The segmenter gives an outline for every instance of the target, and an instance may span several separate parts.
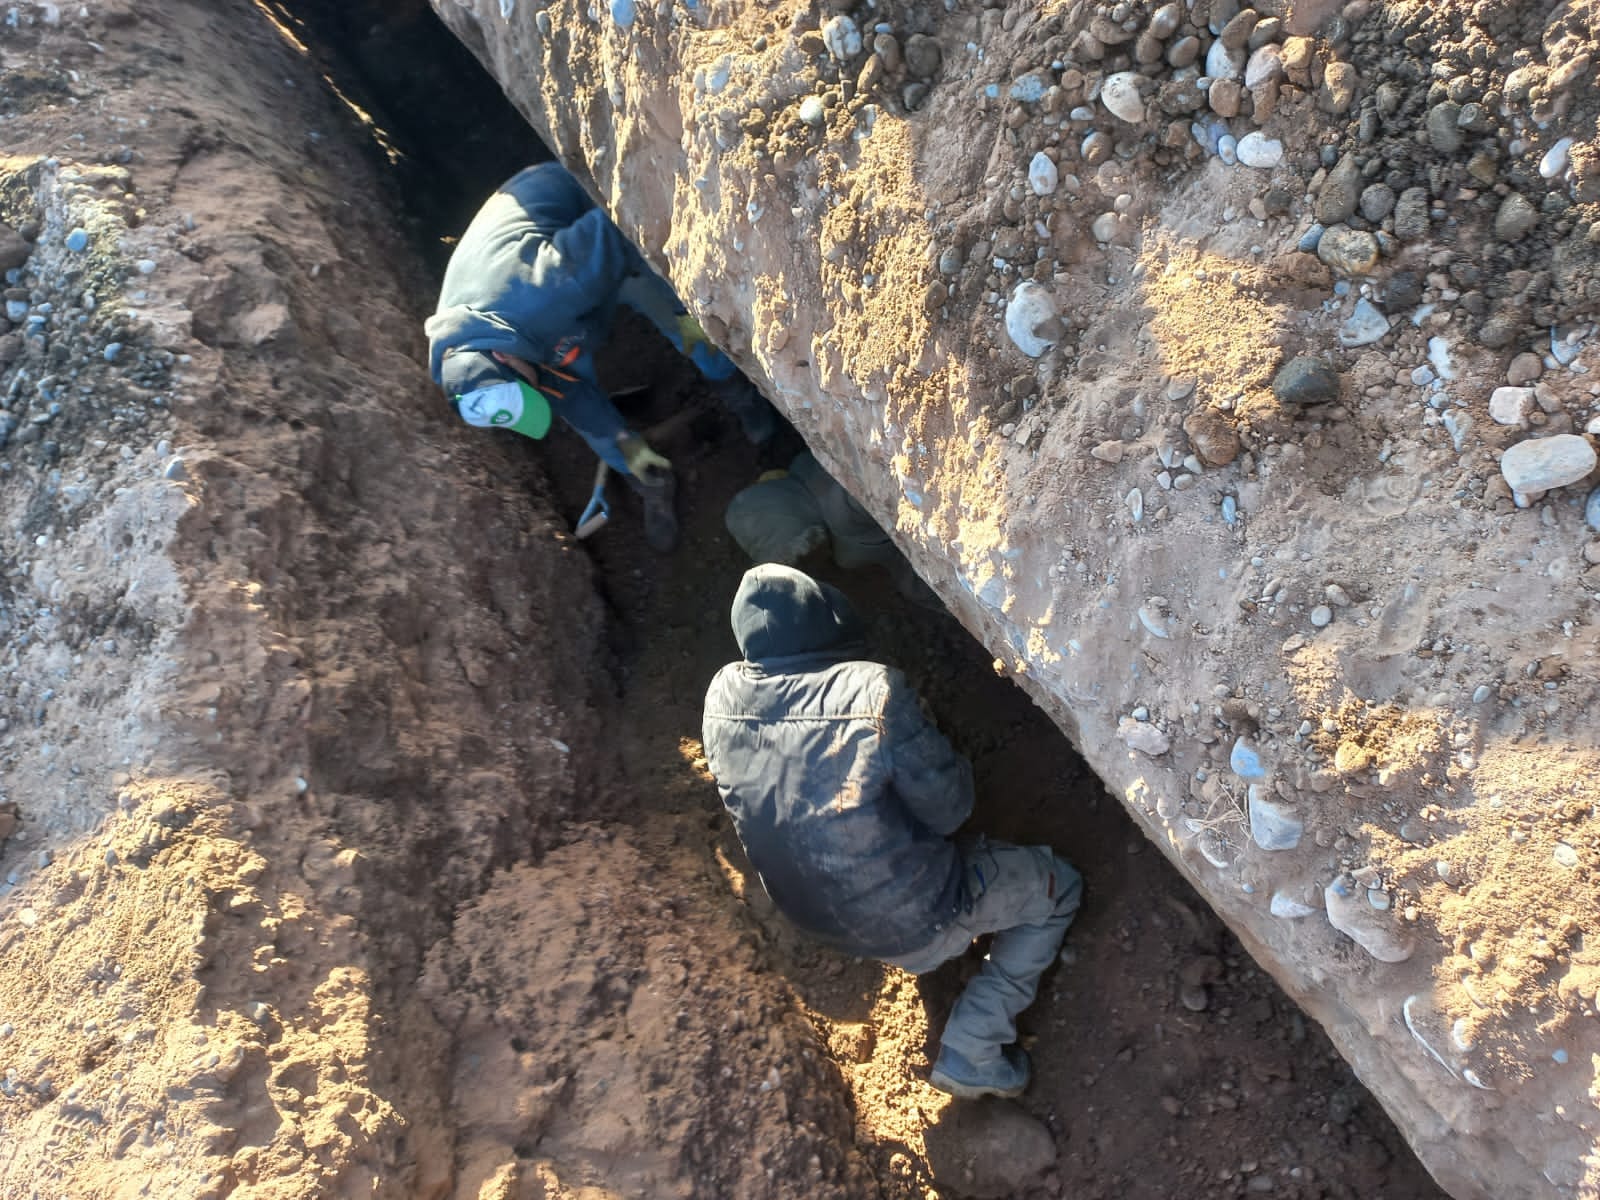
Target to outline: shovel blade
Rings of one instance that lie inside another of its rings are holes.
[[[574,537],[581,540],[587,538],[597,532],[609,522],[609,514],[605,512],[600,512],[580,523],[574,531]]]

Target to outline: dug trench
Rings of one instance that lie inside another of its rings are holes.
[[[1320,1033],[1252,962],[1195,893],[1151,847],[1062,736],[951,616],[909,604],[882,576],[806,564],[854,597],[869,616],[872,643],[917,684],[946,732],[973,759],[981,798],[973,829],[1012,841],[1051,843],[1073,858],[1089,879],[1090,903],[1069,937],[1068,964],[1052,972],[1023,1027],[1038,1079],[1024,1106],[1050,1135],[1040,1145],[1027,1124],[974,1125],[924,1082],[941,1021],[976,956],[923,981],[811,947],[774,914],[722,815],[697,748],[703,686],[734,652],[726,608],[746,561],[723,529],[722,514],[732,494],[803,447],[791,432],[756,451],[728,419],[710,413],[665,447],[681,475],[683,542],[670,558],[651,553],[631,511],[586,544],[607,606],[615,695],[602,744],[616,755],[624,779],[610,817],[640,839],[648,857],[687,866],[704,902],[753,946],[755,969],[781,980],[843,1077],[858,1145],[885,1196],[951,1194],[1422,1196],[1438,1194],[1394,1129]],[[289,4],[325,50],[342,86],[363,97],[410,163],[439,164],[403,192],[425,255],[437,262],[463,211],[518,166],[508,147],[532,158],[525,124],[461,48],[449,45],[451,90],[471,117],[432,123],[423,80],[438,76],[442,32],[424,3],[381,9]],[[623,322],[604,365],[617,390],[647,385],[649,397],[630,412],[636,428],[704,399],[694,374],[641,322]],[[550,476],[562,512],[577,513],[589,483],[588,454],[571,435],[545,447],[499,446],[523,471]],[[748,1063],[723,1065],[715,1088],[782,1088],[783,1066],[764,1072]],[[769,1182],[777,1194],[807,1185],[804,1176]],[[726,1018],[738,1024],[744,1004],[733,994]],[[738,909],[717,903],[729,891],[743,902]]]
[[[98,6],[87,35],[127,78],[147,77],[179,114],[163,132],[138,132],[136,103],[90,141],[172,190],[141,196],[137,229],[182,220],[195,343],[190,363],[163,360],[149,327],[129,318],[123,344],[172,402],[106,414],[73,407],[13,452],[0,488],[35,565],[8,553],[8,783],[24,820],[5,850],[12,891],[0,901],[4,1015],[2,1194],[111,1195],[131,1181],[170,1195],[921,1197],[945,1195],[1420,1197],[1438,1193],[1359,1081],[1141,835],[1055,729],[950,617],[906,604],[881,576],[820,571],[858,600],[882,655],[905,669],[978,774],[977,832],[1054,845],[1085,872],[1088,903],[1023,1026],[1037,1080],[1018,1109],[951,1104],[926,1084],[930,1049],[972,957],[921,980],[815,949],[783,925],[743,861],[698,753],[699,703],[711,673],[734,653],[725,608],[745,563],[721,525],[731,495],[798,447],[788,437],[758,453],[712,411],[663,446],[680,473],[682,545],[667,558],[646,549],[631,507],[586,544],[566,533],[590,485],[587,453],[562,433],[539,446],[457,429],[419,376],[420,330],[449,238],[496,182],[539,152],[531,135],[422,6],[126,5]],[[63,454],[100,480],[120,461],[161,476],[186,497],[170,548],[186,601],[172,642],[132,597],[98,609],[74,593],[62,613],[90,667],[27,657],[54,626],[24,603],[24,582],[91,517],[58,524],[27,497]],[[706,399],[696,377],[644,328],[622,321],[604,364],[612,387],[648,386],[629,414],[640,425]],[[136,745],[128,726],[94,725],[129,687],[109,666],[85,682],[114,633],[121,663],[147,653],[163,722],[184,735]],[[16,145],[44,155],[89,119],[30,102]],[[8,219],[23,188],[52,221],[48,165],[8,175]],[[45,25],[7,49],[59,64],[63,37]],[[80,60],[61,94],[103,86],[117,112],[112,73]],[[46,734],[77,766],[56,773]]]

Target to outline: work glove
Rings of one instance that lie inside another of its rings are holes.
[[[654,451],[643,438],[636,434],[626,433],[618,437],[618,446],[630,473],[644,483],[649,484],[654,482],[661,476],[671,474],[671,464],[669,460]]]
[[[705,346],[714,350],[706,333],[694,316],[686,312],[676,318],[677,331],[682,341],[684,356],[693,357],[696,347]]]

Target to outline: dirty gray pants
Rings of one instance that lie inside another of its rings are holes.
[[[992,1061],[1004,1046],[1016,1041],[1016,1017],[1034,1000],[1040,976],[1056,958],[1065,934],[1078,911],[1082,889],[1081,875],[1049,848],[983,841],[961,852],[972,903],[971,912],[960,915],[924,949],[887,961],[913,974],[924,974],[966,951],[976,937],[993,932],[994,937],[979,974],[969,982],[953,1008],[940,1042],[975,1064]]]

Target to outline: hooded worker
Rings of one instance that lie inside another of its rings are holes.
[[[708,687],[702,734],[709,768],[746,852],[778,910],[805,932],[848,954],[876,958],[920,975],[963,953],[981,934],[995,934],[989,956],[952,1009],[929,1082],[956,1096],[1019,1095],[1032,1070],[1016,1040],[1015,1017],[1032,1002],[1041,973],[1054,961],[1082,894],[1079,874],[1047,847],[951,839],[974,807],[973,771],[927,717],[914,690],[899,671],[865,658],[864,629],[842,593],[791,567],[764,563],[745,572],[730,615],[742,659],[721,669]]]
[[[659,534],[672,519],[670,463],[629,428],[597,380],[593,353],[609,334],[617,303],[627,304],[645,316],[717,386],[723,401],[737,412],[751,441],[762,441],[772,431],[772,411],[713,345],[671,290],[567,171],[549,163],[526,168],[498,189],[482,206],[455,248],[445,274],[437,312],[426,321],[431,373],[466,423],[483,428],[504,427],[535,439],[544,438],[556,416],[572,427],[608,466],[631,479],[646,500],[647,532],[653,514]]]

